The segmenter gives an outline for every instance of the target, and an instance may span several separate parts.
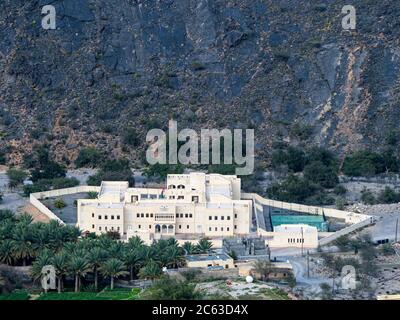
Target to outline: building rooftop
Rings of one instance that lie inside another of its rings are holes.
[[[221,260],[225,261],[233,258],[224,253],[218,253],[220,254],[213,253],[211,254],[204,254],[192,255],[188,255],[185,257],[187,261],[202,261],[217,260]]]

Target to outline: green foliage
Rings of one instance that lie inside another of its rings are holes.
[[[314,161],[305,166],[304,171],[304,178],[319,184],[325,188],[333,188],[339,183],[339,179],[337,173],[333,167],[328,166],[323,163],[319,161]]]
[[[27,176],[26,172],[24,171],[12,168],[7,171],[7,175],[9,179],[9,186],[12,188],[14,188],[22,184],[24,184],[23,183]]]
[[[337,185],[334,189],[334,193],[337,195],[345,195],[347,193],[347,189],[343,186],[341,185]]]
[[[132,172],[130,168],[129,161],[125,159],[120,159],[118,160],[109,160],[104,163],[98,173],[94,175],[89,177],[87,181],[88,185],[93,186],[99,186],[102,181],[128,181],[131,188],[134,186],[134,180]]]
[[[47,161],[47,162],[41,165],[37,168],[32,171],[31,176],[31,180],[34,182],[45,179],[51,179],[64,178],[66,175],[66,169],[61,165],[55,162],[49,161]]]
[[[5,294],[0,294],[0,300],[29,300],[30,296],[30,294],[25,290],[16,290],[11,293]]]
[[[314,195],[319,191],[319,187],[315,184],[303,178],[293,175],[289,175],[285,180],[280,183],[275,183],[267,188],[267,192],[268,196],[272,199],[277,200],[288,202],[303,203],[307,203],[307,200]]]
[[[80,150],[79,154],[76,160],[75,159],[75,164],[77,168],[85,167],[94,168],[98,166],[102,163],[104,159],[104,155],[98,150],[96,148],[91,147]]]
[[[396,159],[391,153],[386,153],[382,155],[378,153],[362,150],[363,151],[358,151],[351,155],[346,156],[342,168],[342,170],[345,175],[352,176],[370,176],[386,172],[398,172],[398,167]]]
[[[379,194],[377,198],[377,202],[383,204],[387,204],[396,203],[400,202],[400,193],[398,193],[394,190],[388,186],[386,186]]]
[[[30,193],[33,193],[40,192],[49,190],[58,189],[69,188],[74,187],[79,185],[79,181],[75,178],[57,178],[55,179],[42,179],[36,182],[31,185],[26,185],[23,187],[24,195],[29,197]]]
[[[361,201],[365,204],[371,205],[376,204],[377,201],[376,198],[373,193],[369,190],[365,188],[361,191]]]
[[[207,253],[211,250],[213,245],[212,245],[211,241],[208,240],[210,239],[204,238],[200,240],[199,241],[196,247],[197,248],[197,252],[203,254]]]
[[[89,199],[97,199],[98,196],[98,192],[95,192],[91,191],[87,193]]]
[[[279,149],[272,154],[272,158],[271,163],[272,167],[276,169],[283,165],[287,165],[290,171],[295,172],[302,172],[306,163],[306,155],[304,151],[300,149],[295,147],[290,146],[285,150]]]
[[[303,141],[308,140],[311,136],[313,131],[313,127],[309,125],[300,123],[299,124],[298,122],[294,124],[291,129],[291,133],[295,136],[300,140]]]
[[[42,293],[37,300],[136,300],[141,289],[136,288],[132,289],[125,289],[119,288],[114,290],[104,290],[98,293],[94,292],[81,292],[77,293],[73,292],[53,293],[54,292],[48,293]]]
[[[140,140],[139,140],[137,131],[133,128],[131,127],[129,127],[123,131],[122,140],[124,144],[135,147],[139,145],[140,144]]]
[[[168,174],[182,174],[184,171],[184,167],[180,164],[175,165],[163,164],[156,164],[148,166],[144,170],[144,175],[148,177],[151,177],[163,180],[167,177]]]
[[[338,210],[344,210],[344,209],[346,205],[347,204],[345,199],[341,197],[340,197],[335,200],[335,205]]]
[[[203,298],[204,294],[200,291],[196,289],[196,284],[190,283],[186,281],[180,281],[174,278],[168,277],[162,277],[161,279],[155,282],[153,286],[147,289],[143,293],[139,294],[141,299],[150,300],[198,300]]]
[[[62,209],[66,207],[67,205],[63,199],[61,198],[59,198],[55,200],[54,203],[55,208],[60,209]]]

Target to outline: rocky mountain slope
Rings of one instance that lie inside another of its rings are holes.
[[[344,31],[341,26],[343,1],[263,0],[2,0],[0,6],[0,147],[6,150],[9,162],[16,164],[37,144],[47,143],[56,158],[67,163],[73,161],[83,146],[95,146],[111,155],[140,159],[147,130],[155,127],[166,128],[168,119],[175,118],[180,128],[256,128],[257,152],[261,160],[267,159],[274,141],[284,140],[295,143],[302,139],[308,144],[321,144],[343,153],[360,148],[380,149],[386,137],[400,128],[400,84],[399,80],[400,58],[400,1],[351,0],[357,11],[357,31]],[[47,4],[55,5],[57,12],[57,30],[43,30],[41,26],[41,7]]]

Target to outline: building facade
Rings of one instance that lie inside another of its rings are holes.
[[[218,238],[236,236],[243,236],[249,234],[252,221],[252,200],[241,200],[241,182],[239,177],[215,174],[192,173],[177,175],[168,175],[165,188],[160,189],[140,188],[129,188],[128,182],[103,182],[100,189],[97,199],[80,199],[77,203],[78,220],[77,225],[83,231],[100,234],[112,231],[120,233],[122,239],[138,236],[147,242],[167,237],[174,237],[178,239],[193,239],[201,237]]]

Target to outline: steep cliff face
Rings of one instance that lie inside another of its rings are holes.
[[[273,142],[283,139],[295,143],[293,127],[296,123],[312,131],[307,143],[318,143],[344,153],[361,147],[380,148],[383,140],[390,132],[399,130],[400,8],[399,1],[351,1],[357,11],[357,30],[351,32],[341,30],[343,1],[255,0],[72,0],[45,1],[3,0],[0,5],[0,126],[2,147],[8,147],[10,163],[18,163],[24,153],[28,153],[34,144],[48,143],[51,151],[60,160],[73,160],[82,146],[93,145],[116,156],[125,155],[134,160],[139,159],[147,130],[154,127],[166,128],[169,117],[176,119],[180,128],[189,127],[197,129],[207,127],[256,128],[257,153],[262,160],[267,157]],[[41,28],[41,7],[47,4],[55,5],[57,12],[57,30],[46,31]],[[137,141],[131,146],[124,146],[121,138],[129,127],[137,134]]]

